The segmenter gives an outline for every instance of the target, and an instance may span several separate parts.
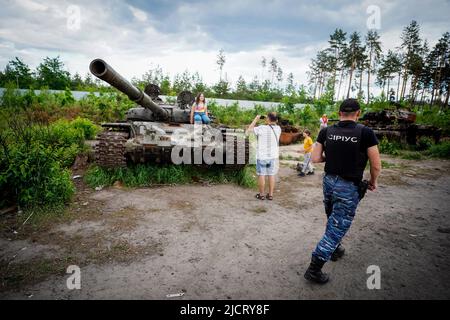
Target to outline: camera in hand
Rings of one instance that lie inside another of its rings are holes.
[[[265,115],[261,115],[260,118],[262,120],[263,120],[267,117]]]

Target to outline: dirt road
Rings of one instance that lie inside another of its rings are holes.
[[[23,238],[14,236],[9,230],[3,230],[0,246],[0,258],[3,262],[1,299],[74,299],[97,298],[167,299],[165,295],[183,292],[184,296],[172,299],[361,299],[450,299],[450,212],[448,204],[450,189],[450,162],[439,160],[412,161],[383,157],[385,165],[378,192],[368,194],[359,207],[354,223],[344,241],[347,252],[342,261],[326,263],[324,270],[331,275],[331,282],[324,286],[311,285],[304,280],[303,273],[309,262],[311,253],[324,231],[325,217],[322,205],[321,182],[323,167],[317,166],[315,175],[300,179],[293,168],[295,161],[283,160],[278,185],[273,202],[254,199],[255,191],[231,185],[190,185],[128,190],[114,187],[98,191],[85,190],[79,191],[68,221],[57,223],[42,231],[35,231]],[[65,270],[69,264],[79,265],[81,269],[81,290],[67,290]],[[380,266],[381,274],[381,290],[367,289],[367,268],[372,265]],[[283,155],[299,156],[294,147],[282,147]]]

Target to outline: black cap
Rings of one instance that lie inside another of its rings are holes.
[[[354,112],[360,110],[360,106],[358,100],[356,99],[351,98],[343,101],[340,107],[340,111],[343,112]]]

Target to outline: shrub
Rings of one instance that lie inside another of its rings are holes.
[[[282,113],[293,114],[295,110],[295,101],[290,97],[284,97],[282,100],[282,102],[279,106],[277,110],[277,112]]]
[[[97,134],[100,130],[100,128],[91,121],[91,120],[83,118],[77,117],[75,120],[71,121],[70,126],[77,130],[82,131],[84,139],[89,140],[94,139]]]
[[[436,106],[419,106],[421,107],[416,107],[414,111],[416,112],[417,118],[417,123],[429,125],[433,125],[442,129],[444,134],[450,134],[450,109],[448,108],[442,109]]]
[[[46,126],[30,124],[19,118],[11,118],[10,125],[1,132],[0,139],[0,173],[0,190],[4,196],[0,202],[0,207],[15,202],[25,207],[38,206],[58,205],[66,203],[75,191],[70,177],[70,173],[66,168],[72,165],[77,155],[85,150],[84,139],[94,136],[98,129],[91,121],[79,118],[73,121],[61,120]]]
[[[120,93],[100,92],[100,94],[96,95],[92,93],[89,94],[81,100],[77,102],[79,105],[81,110],[80,115],[88,118],[96,122],[113,121],[124,120],[126,111],[136,104],[125,96],[126,95]]]
[[[401,153],[401,157],[402,159],[411,160],[421,160],[423,157],[421,153],[416,151],[405,151]]]
[[[247,125],[249,125],[254,118],[258,114],[265,114],[269,111],[262,107],[257,105],[252,109],[243,109],[239,107],[238,103],[234,103],[226,107],[220,106],[214,101],[209,102],[208,107],[209,110],[221,124],[236,127]]]
[[[46,145],[51,146],[55,148],[64,147],[70,147],[73,143],[81,147],[84,142],[84,132],[82,129],[78,129],[72,126],[70,122],[66,120],[59,120],[51,125],[45,126],[34,126],[33,129],[34,138],[40,141]]]
[[[74,187],[70,177],[70,173],[67,169],[63,169],[55,158],[52,148],[49,148],[38,142],[33,142],[30,144],[21,143],[10,146],[7,151],[2,153],[1,157],[0,190],[9,190],[8,194],[13,197],[17,201],[19,205],[26,207],[46,205],[54,205],[65,203],[70,199],[74,192]],[[1,205],[6,205],[6,201],[12,199],[3,199]]]
[[[73,164],[75,160],[77,155],[83,151],[77,144],[72,144],[69,146],[59,147],[51,147],[53,146],[48,147],[52,152],[54,156],[54,157],[62,167],[68,168],[69,167]]]
[[[53,150],[54,157],[59,162],[62,167],[68,167],[72,165],[77,155],[78,154],[85,151],[86,147],[84,143],[85,139],[93,139],[100,129],[99,127],[93,124],[89,119],[78,118],[72,121],[60,120],[48,126],[34,126],[31,128],[32,132],[33,140],[36,140]]]
[[[446,141],[439,144],[433,145],[429,150],[429,154],[434,157],[436,157],[450,159],[450,141]]]
[[[417,142],[415,149],[418,151],[423,151],[427,150],[433,146],[433,141],[431,138],[427,137],[421,137]]]
[[[400,149],[399,145],[395,143],[391,142],[389,142],[387,138],[384,136],[380,142],[379,147],[380,152],[383,153],[393,155],[399,155],[400,153],[399,149]]]
[[[312,124],[318,124],[318,118],[317,114],[313,111],[313,107],[309,105],[307,105],[297,111],[295,115],[300,121],[300,124],[304,126],[309,126]]]

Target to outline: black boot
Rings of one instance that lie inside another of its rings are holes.
[[[304,276],[307,280],[321,284],[325,284],[329,279],[328,275],[322,272],[321,270],[325,262],[314,256],[313,256],[311,260],[311,262]]]
[[[342,258],[345,252],[345,251],[344,247],[340,244],[339,244],[335,251],[333,253],[331,257],[332,262],[333,261],[336,261],[341,258]]]

